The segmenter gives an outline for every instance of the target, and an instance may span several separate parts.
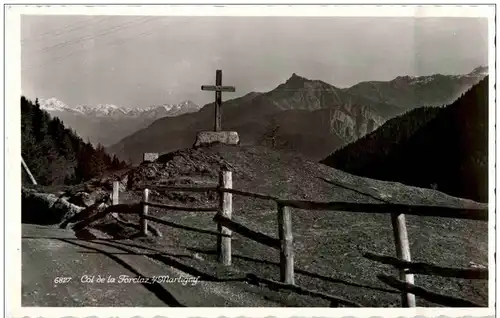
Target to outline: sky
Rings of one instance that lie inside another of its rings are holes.
[[[24,15],[21,20],[21,70],[22,94],[31,99],[54,97],[71,106],[106,104],[140,108],[189,100],[201,105],[214,101],[213,92],[201,91],[201,85],[214,85],[215,71],[221,68],[223,73],[222,84],[236,86],[236,93],[223,93],[223,100],[238,97],[253,91],[263,92],[271,90],[285,81],[294,73],[307,78],[322,80],[338,87],[348,87],[362,81],[375,80],[389,80],[402,75],[418,76],[436,74],[467,74],[480,65],[487,65],[488,55],[487,18],[303,17],[241,17],[87,16]]]

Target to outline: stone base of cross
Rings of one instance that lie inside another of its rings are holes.
[[[215,143],[220,143],[232,145],[239,145],[239,136],[237,132],[233,131],[221,131],[222,126],[221,103],[222,105],[221,94],[223,91],[228,92],[234,92],[236,87],[230,86],[222,86],[222,70],[216,70],[216,85],[204,85],[200,88],[207,91],[215,91],[215,105],[214,127],[214,131],[204,131],[198,132],[195,143],[194,143],[193,147],[197,147],[209,145]]]
[[[231,145],[239,145],[240,142],[238,133],[235,131],[222,131],[218,132],[206,131],[202,131],[197,133],[196,140],[193,146],[195,148],[210,145],[216,143],[221,143]]]
[[[143,153],[143,162],[152,162],[156,161],[159,157],[159,154],[157,153]]]

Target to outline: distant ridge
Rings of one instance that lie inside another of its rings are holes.
[[[167,104],[151,106],[146,108],[128,108],[110,104],[99,104],[94,107],[86,105],[77,105],[74,107],[69,106],[56,98],[53,97],[48,99],[40,99],[39,101],[41,109],[51,112],[76,112],[81,114],[99,116],[126,116],[135,117],[144,116],[152,118],[156,116],[166,115],[173,116],[192,111],[196,111],[201,108],[193,102],[188,100],[177,104]]]
[[[327,165],[358,175],[382,180],[395,181],[420,187],[434,188],[454,196],[466,198],[481,202],[487,202],[488,198],[488,77],[486,77],[450,105],[443,108],[418,108],[390,120],[372,133],[336,151],[321,162]]]
[[[362,82],[343,90],[352,94],[361,95],[375,102],[387,103],[396,105],[404,111],[418,107],[431,106],[441,106],[452,103],[455,100],[466,90],[488,75],[488,67],[484,66],[479,66],[467,74],[461,75],[449,75],[437,74],[426,76],[413,77],[411,76],[399,76],[390,81],[372,81]]]
[[[151,106],[146,108],[126,108],[111,104],[99,104],[94,107],[83,105],[69,106],[63,102],[55,98],[44,99],[39,100],[41,110],[47,110],[51,115],[59,118],[68,126],[75,130],[84,140],[89,140],[94,144],[100,143],[107,146],[118,141],[123,137],[147,126],[159,118],[173,116],[178,116],[186,113],[199,111],[200,107],[191,101],[186,101],[176,104],[168,104]]]

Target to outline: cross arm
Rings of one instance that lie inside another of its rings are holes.
[[[233,86],[226,86],[208,85],[204,85],[200,87],[202,90],[211,91],[216,91],[235,92],[235,87]]]

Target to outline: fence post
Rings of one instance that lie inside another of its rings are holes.
[[[226,266],[231,266],[231,237],[225,236],[217,236],[217,249],[219,262]],[[232,211],[232,194],[220,191],[219,192],[219,212],[222,216],[226,218],[231,219]],[[219,187],[231,189],[232,187],[232,171],[221,171],[219,178]],[[219,233],[227,235],[231,235],[232,231],[218,223],[217,226]]]
[[[294,284],[294,263],[293,242],[292,227],[291,216],[291,212],[289,207],[278,203],[278,215],[279,237],[281,243],[280,254],[280,277],[281,281],[287,284]]]
[[[143,198],[142,211],[140,219],[140,224],[141,234],[145,236],[149,235],[148,234],[147,224],[148,222],[146,218],[144,217],[148,215],[148,204],[144,204],[148,202],[149,191],[148,189],[144,189],[143,194]]]
[[[397,214],[391,214],[391,217],[397,257],[402,260],[411,261],[410,249],[408,236],[405,219],[405,215],[401,213]],[[402,307],[415,307],[416,305],[415,295],[410,293],[402,292]],[[413,284],[414,282],[414,275],[405,273],[405,269],[399,269],[399,275],[400,279],[408,283]]]
[[[114,181],[113,184],[112,202],[112,205],[118,205],[119,203],[119,183],[118,181]]]

